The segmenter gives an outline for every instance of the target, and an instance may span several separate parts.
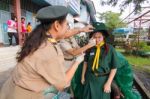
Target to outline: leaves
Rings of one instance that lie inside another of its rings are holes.
[[[122,1],[120,5],[120,11],[124,11],[122,10],[125,9],[129,4],[133,3],[134,7],[134,9],[135,13],[139,13],[137,12],[141,11],[141,5],[145,2],[149,2],[149,0],[122,0]],[[100,0],[101,4],[104,5],[109,5],[116,6],[120,0]]]
[[[105,21],[105,23],[109,30],[109,32],[112,32],[113,29],[118,28],[125,27],[126,25],[126,23],[122,22],[121,21],[120,16],[121,14],[120,13],[116,13],[109,11],[104,13],[99,13],[100,17],[99,16],[100,19]]]

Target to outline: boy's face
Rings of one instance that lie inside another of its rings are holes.
[[[96,44],[98,44],[104,40],[104,38],[101,32],[96,32],[93,36],[93,37],[96,41]]]

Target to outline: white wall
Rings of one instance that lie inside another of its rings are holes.
[[[0,43],[7,44],[9,43],[8,38],[7,30],[6,26],[7,20],[8,20],[12,17],[10,17],[10,12],[6,11],[0,10]]]

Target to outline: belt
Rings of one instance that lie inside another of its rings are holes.
[[[101,76],[106,76],[110,74],[110,72],[104,73],[100,73],[92,71],[92,75],[93,74],[98,77]]]

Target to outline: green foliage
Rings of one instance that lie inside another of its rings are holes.
[[[126,25],[126,23],[122,22],[121,21],[120,16],[121,14],[109,11],[104,13],[99,13],[100,15],[99,19],[100,17],[100,19],[105,21],[105,23],[108,28],[109,32],[112,32],[113,29],[118,28],[125,27]]]
[[[146,52],[150,52],[150,46],[146,46],[148,45],[142,47],[144,48],[142,50]]]
[[[150,60],[149,62],[150,58],[146,57],[134,56],[135,55],[124,54],[125,50],[123,49],[118,49],[120,48],[116,49],[117,51],[123,53],[124,55],[131,65],[138,66],[136,67],[150,66]],[[149,69],[150,71],[150,68]]]
[[[143,42],[139,42],[139,44],[136,42],[132,43],[132,46],[138,47],[140,51],[149,52],[150,52],[150,46],[148,46],[146,42],[142,41]]]
[[[145,58],[137,56],[138,57],[131,55],[125,55],[125,56],[129,62],[131,64],[137,66],[150,66],[150,60],[149,62],[150,58]]]
[[[145,2],[149,2],[149,0],[122,0],[120,4],[120,8],[121,12],[130,4],[133,4],[134,6],[134,12],[137,13],[141,11],[141,4],[143,4]],[[102,6],[103,5],[109,5],[116,6],[120,0],[100,0]]]

